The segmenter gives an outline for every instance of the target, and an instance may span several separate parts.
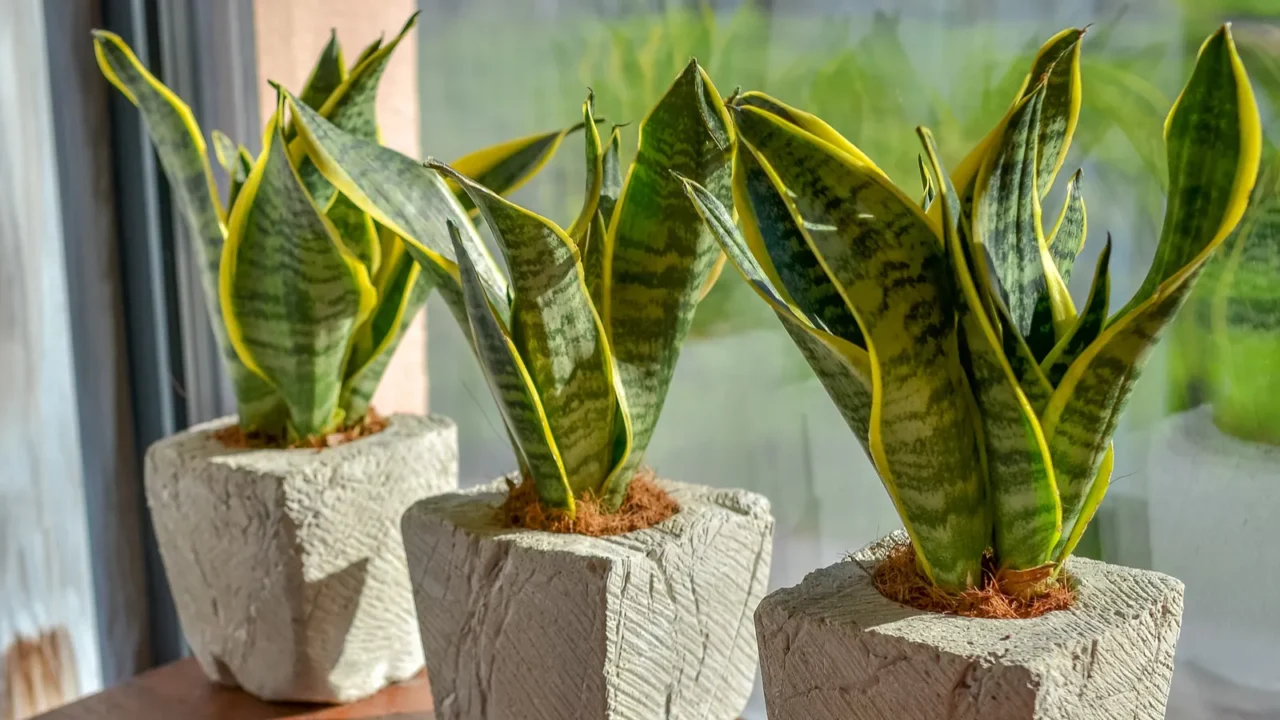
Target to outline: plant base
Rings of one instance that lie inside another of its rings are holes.
[[[243,689],[264,699],[345,703],[371,694],[388,683],[414,676],[423,664],[398,519],[412,503],[426,496],[454,489],[457,484],[456,426],[446,418],[396,415],[382,432],[328,450],[230,450],[212,436],[235,420],[225,417],[155,443],[146,454],[146,491],[162,558],[186,639],[209,679]]]
[[[773,523],[767,499],[754,493],[657,481],[680,504],[681,512],[650,528],[603,538],[501,527],[496,513],[507,487],[500,481],[477,489],[433,497],[416,503],[405,515],[402,526],[437,717],[446,720],[567,720],[693,718],[728,720],[738,716],[750,695],[757,656],[749,617],[768,585]]]
[[[872,580],[873,568],[893,547],[907,541],[900,530],[860,551],[852,559],[809,574],[800,585],[774,592],[761,602],[756,618],[767,709],[771,720],[934,720],[941,718],[976,720],[1154,720],[1163,718],[1182,611],[1183,583],[1164,575],[1075,558],[1068,560],[1068,569],[1078,582],[1078,600],[1071,608],[1024,620],[979,619],[922,612],[894,603],[877,593]]]

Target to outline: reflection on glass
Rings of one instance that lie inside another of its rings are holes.
[[[1172,573],[1188,583],[1187,613],[1169,716],[1177,719],[1280,716],[1280,582],[1272,532],[1280,518],[1280,493],[1268,487],[1280,470],[1280,153],[1280,4],[1272,0],[1151,0],[1045,3],[1002,0],[940,2],[879,0],[748,0],[739,2],[582,0],[511,3],[504,0],[423,0],[420,80],[425,154],[452,159],[469,148],[574,122],[586,87],[596,91],[597,115],[624,124],[623,143],[634,148],[636,124],[691,55],[698,57],[722,91],[761,90],[828,120],[906,188],[918,183],[916,125],[930,126],[944,151],[964,152],[1003,114],[1040,39],[1065,27],[1091,24],[1084,46],[1082,115],[1065,169],[1083,168],[1082,193],[1091,204],[1082,267],[1093,267],[1108,232],[1114,237],[1112,311],[1135,292],[1151,259],[1164,210],[1163,121],[1201,40],[1217,23],[1231,19],[1256,90],[1270,142],[1249,214],[1204,277],[1181,320],[1149,364],[1115,440],[1116,463],[1112,489],[1080,553]],[[896,527],[898,522],[873,470],[827,396],[774,318],[733,272],[727,272],[699,309],[647,459],[668,477],[758,490],[771,497],[778,521],[772,586],[784,586]],[[433,409],[459,421],[463,482],[476,483],[509,471],[513,461],[480,373],[448,312],[433,299],[430,332]],[[582,199],[579,146],[570,138],[551,166],[513,199],[566,224]],[[1070,288],[1078,305],[1088,293],[1089,273],[1078,273]],[[1064,200],[1060,189],[1045,200],[1046,212],[1056,213]],[[763,717],[763,703],[755,702],[748,717]]]

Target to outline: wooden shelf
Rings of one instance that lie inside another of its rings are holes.
[[[348,719],[429,720],[433,718],[430,688],[424,673],[409,681],[388,688],[368,699],[345,706],[264,703],[240,691],[215,685],[206,678],[193,658],[149,671],[127,682],[40,716],[35,720],[98,720],[127,718],[137,720],[265,720],[304,718],[331,720]]]

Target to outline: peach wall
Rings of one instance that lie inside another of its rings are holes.
[[[260,100],[264,124],[274,107],[275,97],[266,80],[274,80],[297,92],[301,90],[332,28],[336,28],[347,62],[352,62],[361,50],[380,35],[393,38],[416,8],[416,0],[384,0],[354,2],[350,0],[255,0],[254,5]],[[417,74],[417,35],[411,32],[396,49],[381,82],[378,101],[378,116],[384,144],[413,157],[419,156],[419,120]],[[428,395],[426,355],[425,313],[420,313],[405,335],[373,400],[380,412],[426,412]]]

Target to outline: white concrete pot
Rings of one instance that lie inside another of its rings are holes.
[[[1079,581],[1078,601],[1073,608],[1028,620],[983,620],[918,611],[885,599],[873,586],[871,571],[893,546],[907,539],[900,530],[858,552],[853,558],[810,574],[800,585],[771,593],[755,613],[767,709],[771,720],[938,720],[1158,720],[1164,715],[1182,609],[1183,583],[1164,575],[1077,558],[1068,560],[1068,569]]]
[[[1206,406],[1168,418],[1153,434],[1148,466],[1152,568],[1176,575],[1186,581],[1186,616],[1174,692],[1181,718],[1197,719],[1280,717],[1280,616],[1276,613],[1280,582],[1275,579],[1280,560],[1274,555],[1276,528],[1280,523],[1280,447],[1244,441],[1221,432],[1212,421],[1212,409]]]
[[[325,450],[229,450],[211,435],[235,420],[227,417],[156,442],[146,455],[146,493],[163,562],[186,639],[209,679],[243,689],[263,699],[345,703],[372,694],[388,683],[409,678],[424,665],[398,522],[406,509],[421,498],[457,488],[456,427],[447,418],[394,415],[383,432]]]
[[[437,718],[444,720],[634,720],[683,719],[731,720],[741,712],[753,687],[757,656],[750,615],[767,588],[773,524],[768,501],[756,493],[658,481],[681,505],[680,513],[654,527],[617,536],[598,538],[499,527],[495,512],[506,492],[502,483],[421,500],[406,513],[402,525]]]

